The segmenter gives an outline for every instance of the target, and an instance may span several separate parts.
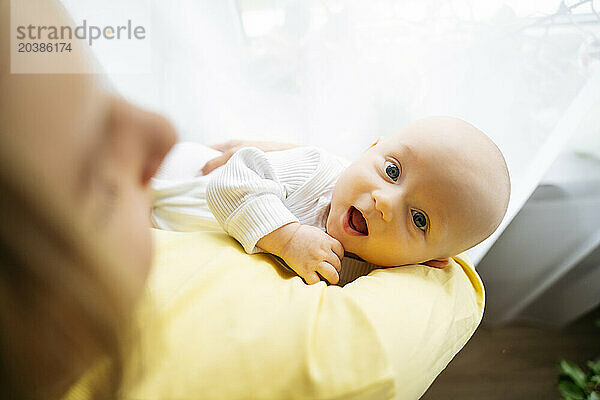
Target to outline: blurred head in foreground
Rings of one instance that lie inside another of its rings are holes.
[[[120,347],[134,303],[141,293],[151,262],[151,239],[149,229],[147,187],[148,181],[175,140],[175,135],[170,124],[160,116],[140,110],[105,91],[101,76],[88,74],[22,75],[10,73],[10,1],[0,0],[0,169],[0,366],[0,391],[12,398],[58,398],[100,355],[113,358],[113,387],[107,387],[103,397],[108,398],[118,383]],[[43,1],[44,11],[58,26],[71,23],[57,0]],[[73,62],[89,63],[89,54],[71,55]],[[31,5],[28,13],[42,12],[37,6]]]
[[[480,130],[460,119],[448,117],[430,117],[411,123],[394,135],[377,141],[343,172],[334,189],[329,217],[327,223],[327,232],[342,243],[344,249],[376,265],[393,266],[421,263],[442,267],[453,256],[483,241],[500,225],[507,208],[510,191],[510,182],[505,160],[496,145]]]

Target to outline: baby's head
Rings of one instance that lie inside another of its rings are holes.
[[[442,260],[455,255],[479,243],[493,233],[503,219],[509,201],[510,183],[507,167],[501,152],[489,138],[475,127],[459,119],[447,117],[431,117],[411,123],[396,134],[379,140],[366,151],[342,173],[334,189],[327,225],[327,232],[342,243],[344,249],[371,263],[382,266],[394,266],[426,262],[432,260]]]

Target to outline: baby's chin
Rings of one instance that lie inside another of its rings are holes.
[[[373,257],[370,253],[363,251],[354,248],[350,245],[346,246],[343,242],[338,239],[343,246],[345,251],[346,255],[350,255],[352,258],[356,258],[374,265],[381,266],[386,266],[381,263],[382,260],[378,259],[377,257]]]
[[[404,258],[390,258],[386,257],[382,258],[380,254],[373,254],[369,252],[360,251],[360,250],[355,251],[349,250],[345,250],[354,255],[362,260],[374,265],[381,267],[395,267],[405,265],[410,265],[419,263],[417,262],[413,262]]]

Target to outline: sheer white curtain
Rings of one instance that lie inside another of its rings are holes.
[[[573,125],[590,113],[597,89],[593,78],[599,74],[594,38],[599,37],[598,24],[591,21],[593,1],[570,9],[577,2],[543,1],[480,1],[304,0],[187,0],[165,1],[137,0],[126,3],[108,0],[103,3],[116,19],[148,14],[152,54],[148,73],[109,75],[116,88],[132,101],[167,114],[179,128],[181,139],[212,143],[234,138],[274,139],[322,146],[350,159],[381,135],[390,134],[409,121],[427,115],[444,114],[458,116],[480,127],[499,145],[507,160],[512,177],[513,195],[507,222],[515,215],[542,177],[546,168],[575,132]],[[94,12],[97,1],[63,0],[75,16]],[[600,155],[600,145],[592,135],[583,149]],[[478,260],[493,239],[472,253]],[[585,98],[572,106],[585,87]],[[106,62],[111,56],[98,53],[98,57]]]

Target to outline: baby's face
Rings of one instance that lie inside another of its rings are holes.
[[[485,185],[477,175],[477,169],[457,157],[454,152],[432,136],[424,135],[421,128],[414,132],[409,129],[389,138],[384,138],[366,151],[343,172],[335,186],[327,226],[328,233],[341,242],[345,250],[356,255],[369,262],[382,266],[394,266],[418,263],[452,256],[484,238],[478,225],[490,226],[488,213],[479,211],[485,207],[470,186]]]

